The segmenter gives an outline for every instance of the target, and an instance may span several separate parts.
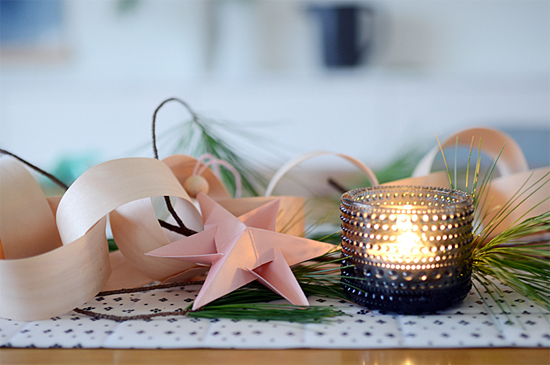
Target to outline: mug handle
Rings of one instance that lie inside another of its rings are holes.
[[[358,53],[361,57],[371,44],[373,38],[374,28],[374,10],[370,7],[361,7],[359,9],[363,15],[365,15],[368,19],[367,27],[365,32],[368,36],[358,48]]]

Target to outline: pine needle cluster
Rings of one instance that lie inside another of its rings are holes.
[[[550,309],[550,210],[537,216],[527,218],[528,214],[534,209],[550,200],[550,196],[525,209],[525,202],[541,189],[550,184],[550,172],[537,179],[531,175],[515,193],[503,205],[491,207],[491,183],[500,154],[491,164],[484,176],[480,178],[481,152],[481,138],[479,142],[478,154],[471,187],[468,186],[474,139],[472,140],[466,173],[465,189],[473,196],[475,215],[473,251],[472,250],[473,266],[472,278],[475,290],[480,294],[480,298],[484,301],[482,292],[487,293],[505,313],[510,310],[510,304],[506,299],[506,295],[497,284],[497,281],[511,288],[524,297],[549,311]],[[501,227],[507,218],[520,209],[525,212],[509,226]],[[441,149],[452,188],[456,188],[457,164],[455,160],[454,176],[453,180],[444,155]]]

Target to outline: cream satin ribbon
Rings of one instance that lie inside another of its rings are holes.
[[[288,161],[277,170],[273,176],[266,189],[265,196],[268,197],[272,194],[275,187],[282,177],[292,169],[305,161],[324,156],[335,156],[343,159],[351,163],[364,173],[371,185],[378,185],[378,181],[375,175],[369,167],[365,165],[360,161],[354,158],[344,154],[328,151],[314,151],[296,157]]]
[[[358,160],[347,155],[328,151],[314,151],[296,157],[283,164],[273,175],[266,189],[264,200],[273,200],[271,196],[275,187],[283,176],[293,168],[308,160],[324,156],[335,156],[348,161],[354,165],[365,174],[371,183],[378,184],[378,181],[371,169]],[[281,200],[281,210],[288,212],[287,218],[281,218],[281,226],[288,227],[285,232],[292,235],[303,235],[305,227],[305,207],[305,203],[302,197],[300,201],[292,200],[288,199]],[[297,223],[288,222],[288,219],[293,216],[301,218],[297,225]],[[296,199],[295,196],[290,198]]]
[[[272,197],[270,193],[264,197],[248,197],[236,199],[232,199],[222,183],[210,169],[204,169],[203,164],[199,163],[199,170],[202,171],[201,176],[205,178],[209,185],[209,189],[208,196],[215,200],[223,207],[236,216],[242,215],[276,199],[279,200],[279,214],[277,220],[276,231],[295,236],[303,236],[305,227],[304,198],[296,196],[280,196]],[[188,177],[192,175],[194,170],[197,170],[197,160],[193,157],[182,155],[174,155],[162,160],[169,166],[180,183],[183,185]]]
[[[494,218],[500,208],[506,206],[510,200],[514,200],[518,191],[525,192],[520,195],[515,204],[524,201],[519,206],[505,217],[497,218],[500,222],[493,230],[489,237],[493,237],[501,232],[506,228],[525,219],[550,211],[550,185],[548,181],[550,177],[550,167],[546,167],[530,170],[523,152],[518,144],[508,135],[498,130],[490,128],[472,128],[460,131],[449,136],[441,143],[441,147],[436,145],[431,151],[427,153],[414,170],[413,177],[421,177],[429,174],[435,157],[442,149],[453,147],[457,144],[461,146],[470,146],[474,139],[474,152],[478,147],[481,139],[481,152],[494,160],[498,158],[496,166],[500,176],[493,179],[481,200],[487,202],[483,208],[487,214],[482,221],[485,226]]]
[[[188,216],[194,216],[196,222],[202,222],[199,213],[167,165],[154,159],[137,158],[113,160],[96,166],[84,173],[67,191],[56,208],[55,199],[47,200],[39,191],[38,185],[26,169],[17,161],[12,158],[0,158],[0,190],[1,194],[0,219],[0,234],[4,259],[0,261],[0,316],[17,320],[32,320],[43,319],[64,313],[88,300],[105,287],[111,271],[105,228],[108,214],[125,204],[156,196],[173,196],[185,200]],[[163,262],[156,262],[153,266],[163,266]],[[132,282],[134,278],[130,277],[125,281]]]
[[[507,204],[521,190],[525,192],[515,201],[518,203],[525,199],[523,203],[505,217],[499,218],[500,223],[496,225],[490,237],[494,237],[508,227],[525,219],[550,211],[550,185],[548,181],[550,177],[550,166],[529,171],[528,164],[520,147],[511,137],[504,133],[495,129],[481,127],[462,130],[450,136],[427,153],[415,168],[412,177],[389,182],[382,185],[409,185],[442,187],[451,188],[446,171],[431,172],[432,165],[437,154],[443,149],[456,146],[458,137],[458,145],[469,147],[473,137],[476,148],[482,140],[481,152],[493,159],[499,157],[496,167],[501,175],[491,181],[489,189],[485,192],[488,204],[482,208],[487,213],[482,224],[487,225],[495,216],[499,208]],[[266,196],[270,195],[278,181],[292,168],[307,160],[327,155],[332,155],[343,158],[356,166],[366,175],[372,186],[379,184],[371,169],[356,159],[342,154],[324,151],[317,151],[298,156],[284,164],[274,175],[266,191]]]
[[[379,184],[377,178],[371,169],[360,161],[350,156],[344,154],[328,151],[314,151],[296,157],[290,160],[278,169],[273,176],[266,190],[265,196],[270,196],[279,180],[293,168],[306,161],[316,158],[326,156],[335,156],[343,159],[349,162],[359,169],[367,178],[372,186],[375,186]],[[447,175],[443,172],[428,173],[424,176],[414,177],[393,181],[381,185],[413,185],[432,186],[449,187]]]

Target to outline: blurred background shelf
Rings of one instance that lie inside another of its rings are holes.
[[[332,1],[270,1],[266,0],[190,1],[115,0],[83,1],[48,0],[43,2],[1,0],[3,17],[7,5],[47,3],[57,10],[43,32],[51,35],[31,43],[8,41],[3,37],[0,46],[0,146],[50,170],[65,156],[88,155],[91,163],[132,154],[149,156],[150,124],[153,111],[162,100],[175,95],[184,99],[201,115],[230,122],[244,122],[273,142],[273,153],[258,152],[253,146],[243,146],[246,152],[256,155],[266,166],[277,167],[287,159],[311,150],[325,149],[353,155],[373,167],[381,166],[412,146],[427,149],[435,144],[435,134],[442,137],[455,130],[475,125],[494,126],[518,135],[533,166],[549,165],[550,125],[550,2],[545,0],[463,1],[353,1],[345,4],[372,10],[375,19],[371,29],[364,23],[359,30],[372,42],[370,51],[354,66],[337,68],[324,66],[319,18],[310,10],[312,6],[335,6]],[[159,132],[189,117],[176,105],[166,107],[160,116]],[[338,161],[323,160],[319,168],[344,168]],[[13,49],[30,49],[36,49],[21,59]]]

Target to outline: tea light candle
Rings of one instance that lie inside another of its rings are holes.
[[[368,308],[401,313],[416,313],[437,311],[459,303],[464,299],[471,287],[471,263],[473,204],[471,196],[461,191],[441,188],[406,186],[376,186],[378,187],[356,189],[343,194],[341,203],[342,253],[342,286],[352,301]]]

